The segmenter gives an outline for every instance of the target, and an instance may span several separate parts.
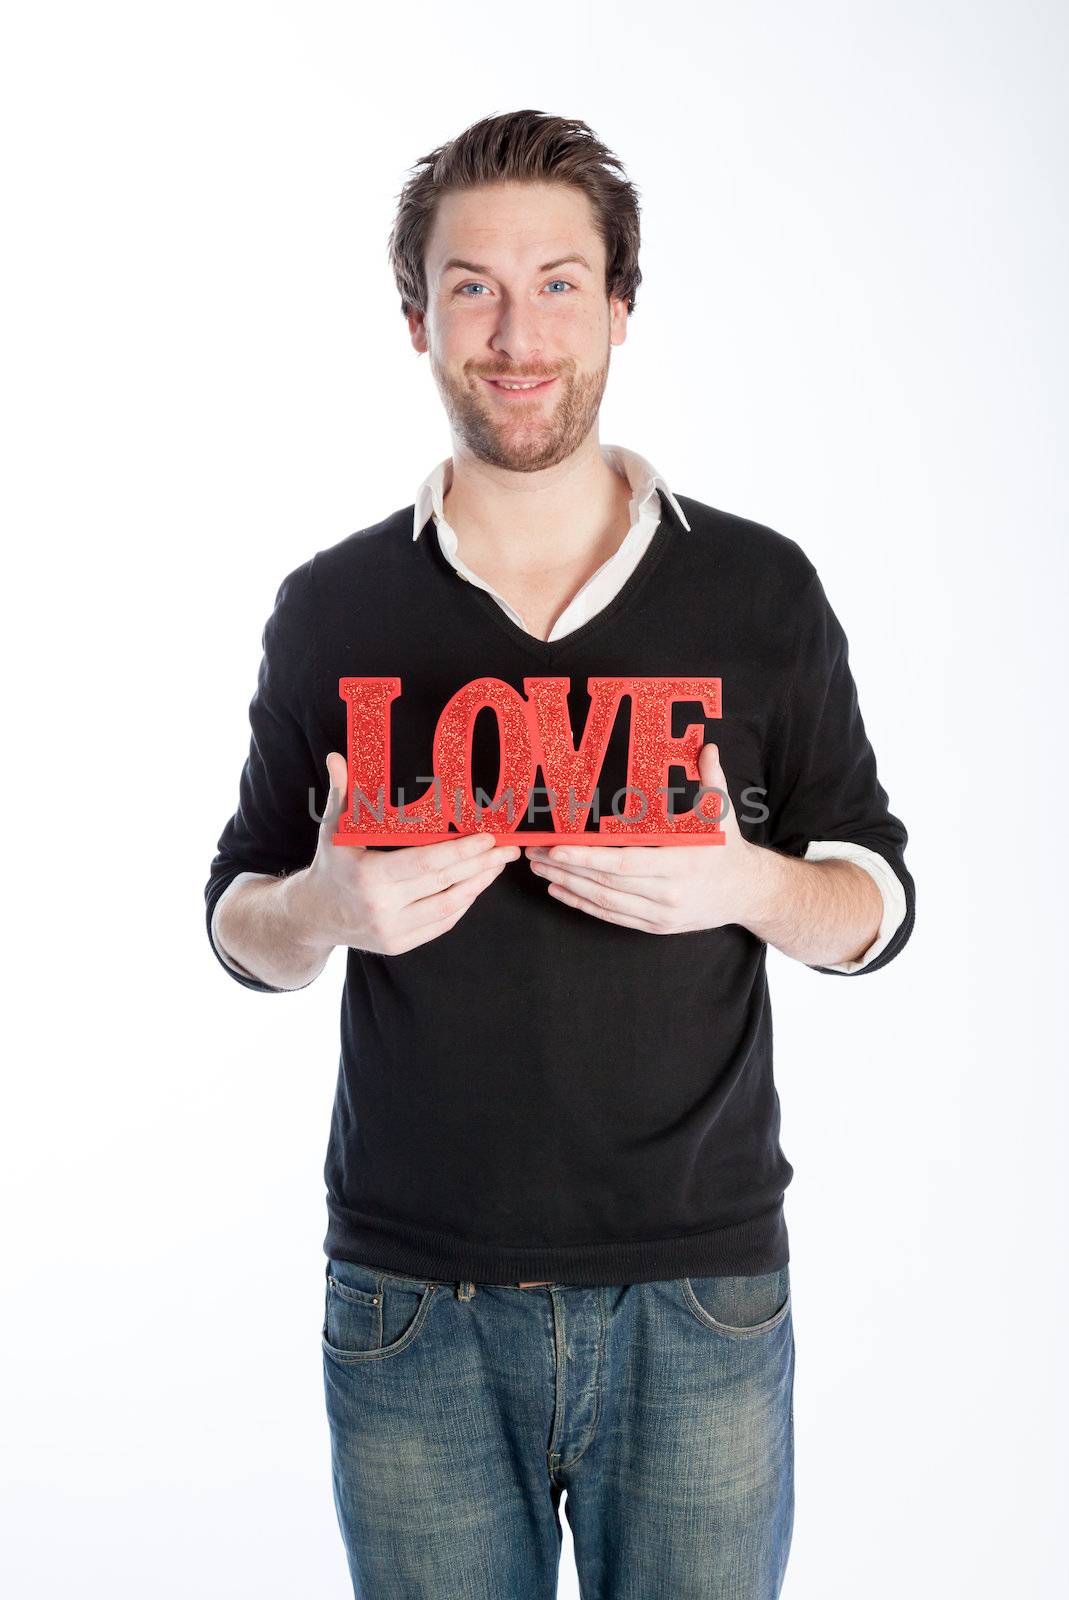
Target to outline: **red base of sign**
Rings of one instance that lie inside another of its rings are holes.
[[[682,837],[677,834],[657,833],[632,837],[594,832],[563,834],[541,830],[517,832],[492,832],[495,843],[525,845],[553,845],[574,844],[583,845],[642,846],[651,844],[685,846],[697,844],[719,845],[725,843],[725,835],[709,822],[706,835],[693,833]],[[453,840],[492,830],[471,830],[467,833],[454,831],[435,833],[420,832],[407,838],[402,828],[395,828],[389,832],[334,832],[332,842],[338,845],[374,845],[427,844]]]

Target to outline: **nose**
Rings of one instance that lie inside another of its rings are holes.
[[[537,311],[533,308],[513,302],[503,308],[490,340],[491,348],[500,356],[509,358],[514,369],[523,367],[524,362],[537,367],[542,365],[541,333],[539,328]]]

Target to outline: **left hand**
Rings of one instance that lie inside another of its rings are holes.
[[[722,791],[719,827],[724,835],[724,844],[649,846],[580,845],[534,846],[525,849],[535,874],[547,878],[550,895],[604,920],[658,934],[716,928],[739,920],[751,903],[760,850],[741,837],[733,803],[722,799],[729,791],[716,744],[705,744],[698,755],[698,772],[701,785]]]

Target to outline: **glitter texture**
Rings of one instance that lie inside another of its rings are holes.
[[[403,815],[390,802],[390,706],[402,691],[399,677],[339,679],[339,694],[347,706],[349,802],[333,836],[335,843],[417,843],[477,832],[509,836],[525,815],[536,770],[541,766],[550,795],[554,831],[524,833],[531,842],[577,836],[584,843],[601,836],[611,842],[722,843],[720,793],[704,792],[691,810],[672,816],[668,808],[669,767],[682,766],[687,778],[701,782],[696,762],[706,737],[703,723],[691,723],[678,739],[671,735],[672,708],[675,701],[698,701],[709,718],[722,717],[720,678],[587,678],[590,708],[578,748],[574,742],[567,698],[572,680],[566,677],[524,678],[524,696],[499,677],[478,678],[454,693],[440,715],[433,739],[433,781],[421,798],[405,805]],[[619,815],[601,815],[596,835],[583,831],[623,695],[632,700],[625,794]],[[477,807],[471,783],[474,722],[484,708],[492,709],[498,720],[501,759],[498,783],[490,802]],[[511,815],[507,801],[492,808],[512,791]]]
[[[688,836],[688,843],[697,835],[722,843],[724,836],[718,825],[722,802],[719,792],[702,793],[696,808],[673,817],[668,814],[669,765],[682,765],[687,778],[700,781],[696,760],[706,740],[703,723],[690,723],[681,737],[673,738],[670,731],[673,701],[698,701],[709,718],[722,717],[720,678],[638,678],[626,680],[589,680],[591,687],[602,682],[625,683],[632,702],[627,783],[632,791],[625,796],[620,816],[607,815],[601,819],[599,833],[610,837],[670,833],[674,836]]]

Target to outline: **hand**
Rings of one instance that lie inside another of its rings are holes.
[[[435,938],[452,928],[483,890],[494,881],[507,862],[519,859],[519,845],[499,844],[487,833],[389,851],[365,846],[335,845],[332,837],[344,804],[348,779],[346,759],[338,752],[330,752],[325,759],[331,786],[319,831],[316,856],[307,870],[292,880],[304,937],[311,946],[345,945],[376,953],[397,955]]]
[[[760,850],[741,837],[733,804],[722,798],[719,826],[724,836],[723,845],[607,846],[566,845],[526,848],[534,873],[547,879],[550,895],[602,919],[649,932],[663,934],[715,928],[741,920],[751,906],[758,879]],[[698,772],[701,785],[729,793],[716,744],[706,744],[699,753]]]

